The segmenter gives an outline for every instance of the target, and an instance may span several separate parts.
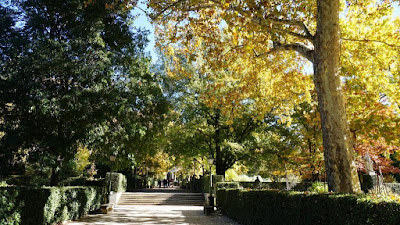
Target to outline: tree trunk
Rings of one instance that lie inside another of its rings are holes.
[[[329,190],[347,193],[360,192],[360,186],[354,159],[354,151],[350,144],[350,139],[339,73],[340,40],[339,19],[339,0],[317,0],[317,31],[314,42],[315,49],[314,58],[314,82],[318,95],[318,101],[322,124],[323,138],[324,154]]]
[[[50,186],[58,186],[59,182],[59,174],[57,166],[53,167],[51,169]]]
[[[216,174],[219,175],[225,175],[225,168],[223,160],[223,156],[221,150],[221,134],[220,115],[220,111],[217,109],[215,112],[214,122],[215,134],[214,132],[215,151],[215,156]]]
[[[215,141],[216,159],[216,174],[219,175],[225,175],[225,170],[221,150],[221,145],[220,130],[221,129],[217,128],[215,134]]]

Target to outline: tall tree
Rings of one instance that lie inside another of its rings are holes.
[[[33,0],[14,5],[19,11],[13,25],[18,21],[20,25],[12,29],[20,29],[21,36],[25,42],[22,48],[15,51],[10,60],[2,62],[0,111],[3,118],[0,129],[5,134],[1,141],[1,151],[15,156],[23,150],[23,154],[28,154],[31,161],[41,161],[45,165],[53,168],[51,183],[56,185],[60,163],[74,157],[78,143],[87,141],[89,135],[89,131],[109,121],[122,121],[123,115],[127,116],[123,124],[130,135],[140,132],[135,127],[143,127],[145,122],[138,118],[159,113],[162,99],[161,91],[148,71],[148,62],[143,51],[146,41],[146,32],[133,29],[129,26],[131,19],[128,12],[119,8],[112,10],[106,8],[107,1],[97,1],[87,4],[80,0],[54,1],[45,0]],[[7,44],[12,41],[9,37]],[[135,141],[130,137],[130,142]]]
[[[264,64],[257,64],[255,68],[265,68],[265,62],[282,60],[286,60],[281,52],[295,51],[306,59],[313,63],[314,75],[314,84],[317,92],[323,135],[325,161],[328,178],[329,189],[338,192],[359,192],[360,188],[354,158],[354,152],[351,145],[341,84],[339,67],[340,51],[340,23],[339,19],[340,7],[344,9],[345,4],[340,5],[340,1],[323,0],[295,1],[256,1],[252,0],[240,1],[149,1],[149,7],[153,9],[152,14],[155,23],[159,24],[159,35],[164,42],[159,42],[166,47],[171,43],[178,43],[178,47],[189,56],[192,49],[199,46],[198,42],[206,46],[205,51],[214,53],[215,57],[209,57],[206,66],[217,68],[227,66],[223,62],[231,63],[234,57],[251,58],[264,58]],[[383,6],[387,8],[390,1],[380,2],[370,0],[378,7]],[[348,1],[348,5],[365,6],[365,3]],[[225,39],[221,37],[221,33],[228,33],[231,38]],[[226,41],[230,42],[230,48],[223,47]],[[246,72],[244,66],[241,71]]]

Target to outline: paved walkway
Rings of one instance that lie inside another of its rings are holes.
[[[197,225],[239,225],[237,223],[224,216],[215,213],[210,216],[203,215],[203,206],[198,206],[197,201],[194,197],[200,194],[192,194],[187,190],[183,190],[176,187],[172,188],[157,188],[140,190],[136,192],[126,193],[121,197],[119,205],[115,206],[114,211],[108,214],[92,214],[78,220],[68,223],[68,225],[148,225],[153,224],[176,225],[190,224]],[[204,199],[200,199],[201,205]]]
[[[224,216],[216,214],[209,216],[203,215],[203,206],[179,206],[173,205],[169,206],[163,205],[118,205],[111,214],[90,215],[77,221],[70,222],[68,225],[87,225],[91,224],[96,225],[146,225],[155,224],[178,225],[188,224],[199,225],[240,225]]]

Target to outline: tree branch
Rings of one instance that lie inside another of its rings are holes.
[[[254,51],[256,57],[260,57],[266,55],[276,52],[281,51],[295,51],[297,52],[306,58],[311,62],[314,63],[314,49],[305,45],[301,43],[288,44],[284,44],[277,42],[273,42],[273,48],[272,48],[267,52],[260,54],[258,54]]]
[[[258,17],[254,17],[254,12],[249,10],[244,10],[240,7],[230,7],[229,9],[233,11],[235,11],[244,15],[249,18],[252,18],[252,21],[257,24],[261,26],[266,27],[269,29],[275,29],[279,30],[276,28],[272,28],[273,25],[285,25],[294,26],[299,28],[306,34],[303,34],[297,33],[293,31],[281,30],[290,35],[294,35],[294,36],[308,40],[313,41],[314,37],[304,22],[295,20],[282,19],[270,17],[268,16]]]
[[[341,40],[349,41],[360,42],[367,42],[365,43],[372,42],[384,44],[390,47],[396,48],[400,48],[400,46],[398,45],[393,44],[385,42],[385,41],[378,40],[362,39],[355,39],[342,37]]]
[[[156,19],[163,14],[168,10],[173,7],[183,2],[185,2],[185,0],[179,0],[169,5],[163,9],[158,13],[154,16],[149,17],[151,18],[151,20],[155,20]]]
[[[302,35],[304,39],[305,38],[311,40],[313,39],[313,36],[308,28],[305,24],[305,23],[301,21],[291,20],[279,19],[275,18],[271,18],[267,17],[268,18],[263,18],[268,21],[272,21],[277,24],[289,25],[296,26],[300,28],[304,31],[305,35]]]

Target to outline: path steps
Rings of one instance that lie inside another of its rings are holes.
[[[168,192],[164,192],[160,191],[152,192],[145,191],[141,192],[127,192],[123,193],[117,205],[173,205],[196,206],[203,206],[205,199],[202,193],[178,192],[179,191]]]

